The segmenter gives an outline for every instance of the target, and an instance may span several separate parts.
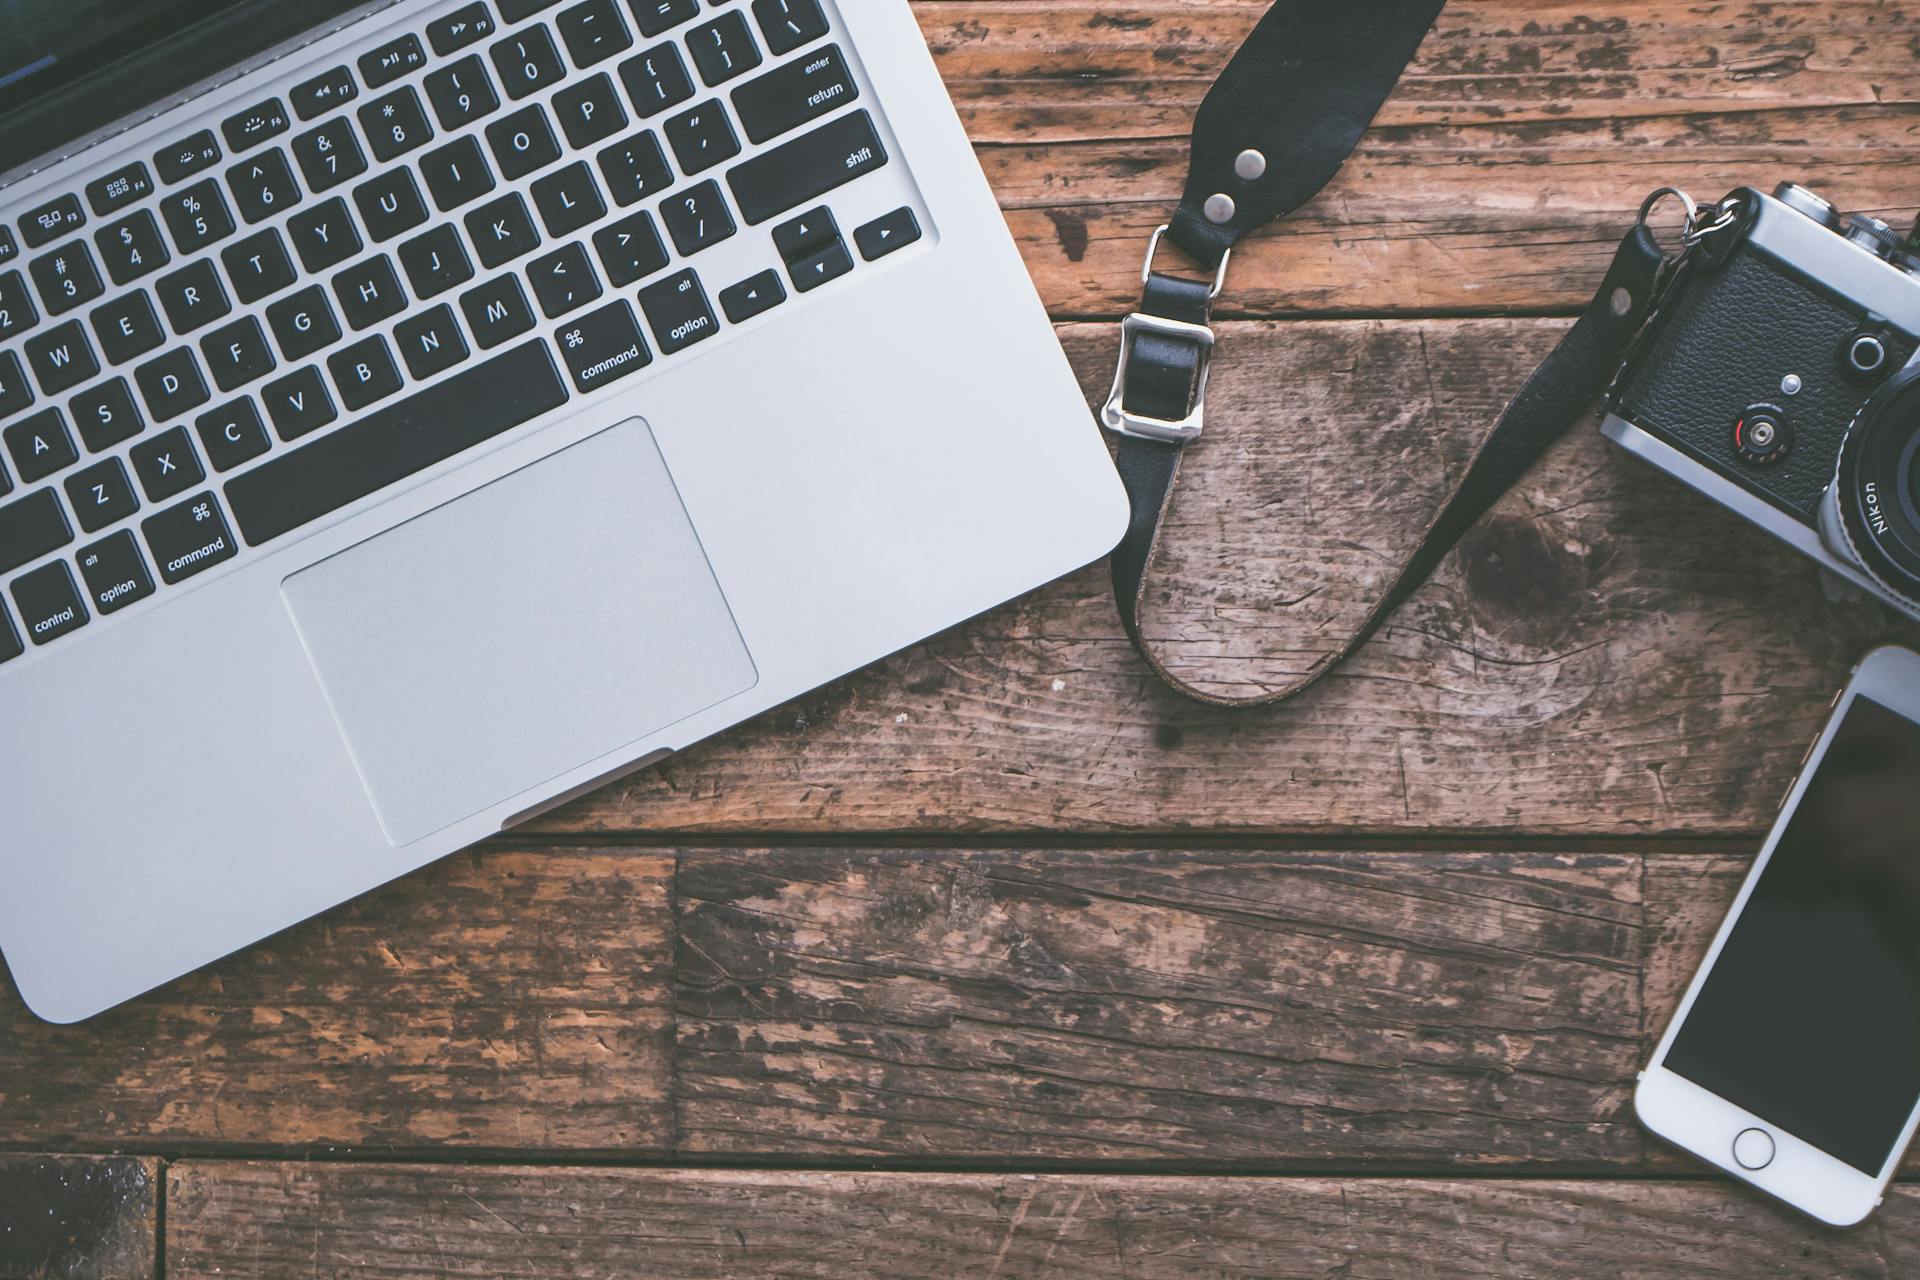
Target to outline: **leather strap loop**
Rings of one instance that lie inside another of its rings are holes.
[[[1470,462],[1460,482],[1360,628],[1337,652],[1327,655],[1310,670],[1278,688],[1247,697],[1230,698],[1208,693],[1168,670],[1141,631],[1139,618],[1147,592],[1147,577],[1158,548],[1161,522],[1179,472],[1180,446],[1123,436],[1118,444],[1117,465],[1132,502],[1132,522],[1110,563],[1120,618],[1137,649],[1162,679],[1187,698],[1224,708],[1271,705],[1304,691],[1358,651],[1429,577],[1465,533],[1485,514],[1602,394],[1661,297],[1669,260],[1645,225],[1638,225],[1624,239],[1598,292],[1565,337],[1520,390]]]

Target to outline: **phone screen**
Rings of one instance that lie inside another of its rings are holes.
[[[1920,1097],[1920,725],[1869,699],[1856,696],[1664,1059],[1667,1068],[1867,1174],[1877,1177]]]

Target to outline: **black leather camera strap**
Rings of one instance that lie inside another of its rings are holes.
[[[1212,282],[1185,279],[1152,270],[1160,232],[1149,245],[1142,305],[1126,322],[1113,392],[1100,418],[1118,436],[1117,463],[1132,504],[1132,523],[1110,562],[1118,610],[1134,646],[1168,686],[1197,701],[1228,707],[1269,705],[1300,693],[1357,651],[1426,579],[1458,541],[1604,390],[1655,303],[1667,257],[1643,224],[1627,236],[1599,292],[1566,337],[1515,397],[1388,590],[1347,643],[1303,675],[1275,689],[1244,697],[1225,697],[1200,689],[1167,669],[1142,634],[1139,616],[1184,447],[1200,435],[1213,337],[1207,326],[1234,244],[1248,233],[1303,204],[1332,179],[1378,112],[1445,0],[1277,0],[1230,63],[1197,113],[1189,178],[1180,208],[1163,233],[1197,262],[1217,272]]]

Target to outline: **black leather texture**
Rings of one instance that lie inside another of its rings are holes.
[[[1298,207],[1323,189],[1354,149],[1442,9],[1443,0],[1278,0],[1261,20],[1209,92],[1197,114],[1187,187],[1168,235],[1181,249],[1211,269],[1243,235]],[[1259,150],[1269,161],[1264,175],[1251,181],[1239,178],[1235,158],[1246,149]],[[1237,212],[1223,224],[1205,217],[1206,201],[1216,193],[1231,196]]]
[[[1815,524],[1820,499],[1832,477],[1847,427],[1878,385],[1857,380],[1842,370],[1844,344],[1865,322],[1866,313],[1837,293],[1809,281],[1763,250],[1747,242],[1717,271],[1691,273],[1670,299],[1616,399],[1620,415],[1726,475],[1731,480],[1809,525]],[[1796,438],[1789,456],[1768,467],[1747,462],[1735,451],[1733,429],[1745,410],[1760,403],[1784,408]],[[1914,350],[1912,338],[1891,332],[1889,372],[1902,367]],[[1782,380],[1788,373],[1800,377],[1803,389],[1791,397],[1782,393]]]

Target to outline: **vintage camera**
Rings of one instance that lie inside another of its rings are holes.
[[[1829,202],[1801,186],[1783,183],[1771,196],[1741,188],[1719,206],[1721,215],[1689,250],[1685,265],[1613,386],[1603,431],[1607,437],[1904,611],[1920,619],[1920,361],[1920,260],[1884,222],[1859,214],[1844,219]]]

